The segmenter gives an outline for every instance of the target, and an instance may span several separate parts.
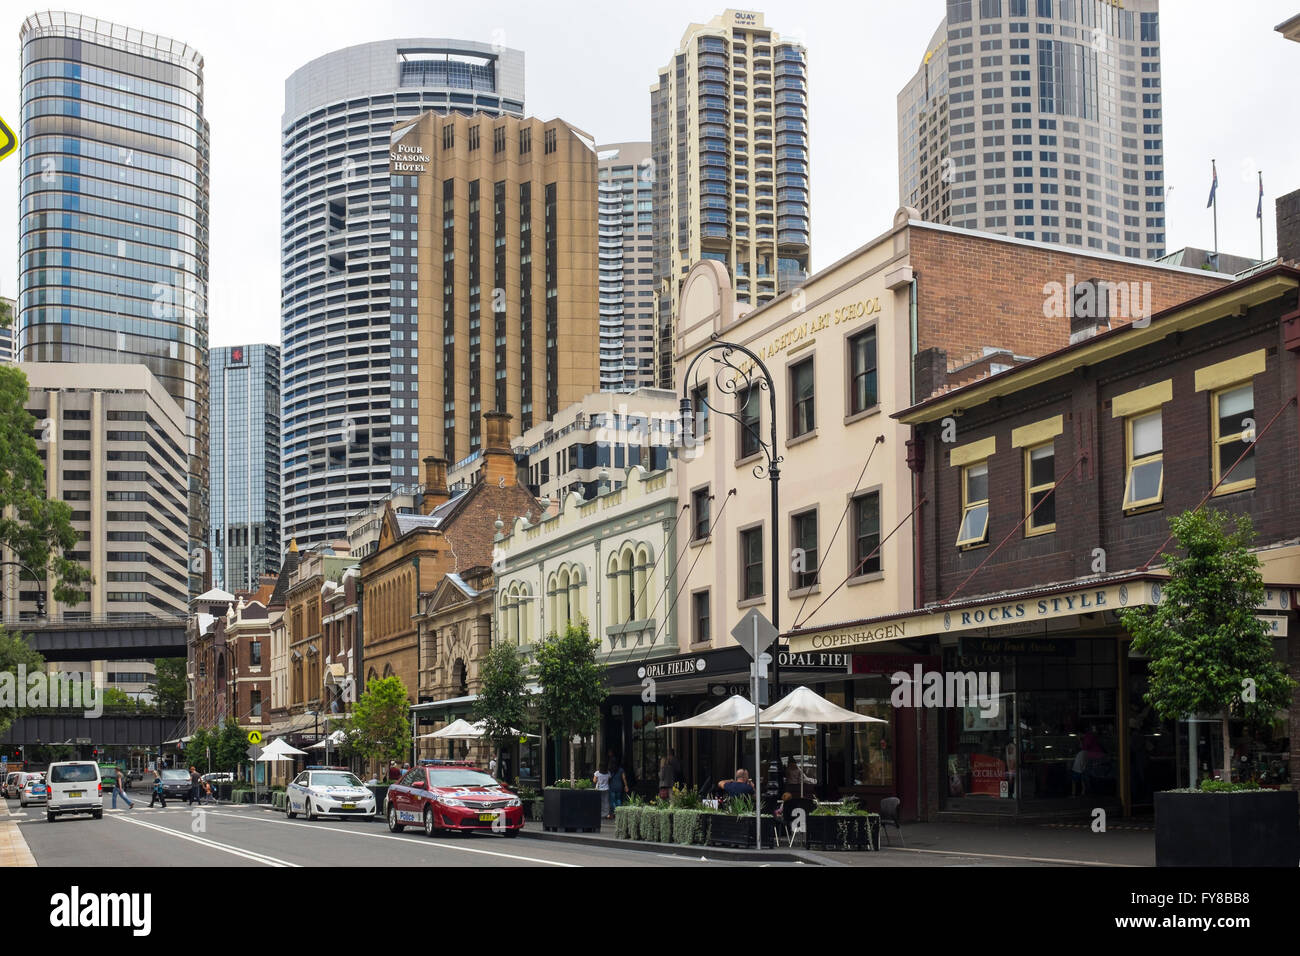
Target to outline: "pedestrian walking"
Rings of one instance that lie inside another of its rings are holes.
[[[609,815],[612,819],[615,811],[624,801],[628,788],[626,777],[620,763],[615,759],[611,759],[609,766],[609,799],[610,807]]]
[[[660,758],[659,769],[659,791],[658,795],[660,799],[666,800],[670,797],[674,780],[672,767],[667,756]]]
[[[610,808],[610,783],[611,775],[608,769],[603,771],[598,769],[593,776],[596,791],[601,795],[602,817],[607,818],[612,818],[612,812]]]
[[[159,772],[155,770],[150,803],[148,807],[153,808],[155,801],[160,802],[162,810],[166,808],[164,787]]]
[[[201,776],[198,772],[195,766],[191,765],[189,770],[190,778],[190,788],[189,803],[196,804],[201,800]]]
[[[126,804],[128,809],[133,809],[134,803],[127,795],[125,791],[125,773],[119,766],[116,770],[114,784],[112,794],[112,809],[116,809],[117,804],[117,800],[119,793]]]

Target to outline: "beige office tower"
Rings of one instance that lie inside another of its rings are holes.
[[[758,306],[802,282],[808,272],[810,251],[807,68],[805,48],[766,27],[762,13],[729,10],[705,24],[690,24],[675,55],[650,89],[655,228],[655,288],[657,296],[657,372],[659,388],[672,388],[672,337],[681,284],[692,264],[701,259],[721,261],[731,278],[738,303]]]
[[[1159,0],[949,0],[945,17],[929,41],[916,73],[898,94],[900,200],[927,221],[1136,258],[1158,258],[1166,251]]]
[[[393,128],[389,159],[391,178],[391,405],[394,484],[419,482],[419,459],[432,455],[454,463],[483,451],[483,414],[497,409],[511,414],[511,430],[516,435],[598,388],[597,161],[593,140],[567,123],[482,114],[448,116],[428,113]]]
[[[67,502],[72,511],[72,523],[81,539],[71,556],[91,571],[94,580],[88,601],[66,607],[53,599],[53,578],[38,586],[29,579],[5,581],[3,619],[35,620],[39,615],[38,599],[45,597],[45,613],[51,622],[127,622],[140,619],[185,617],[188,609],[187,510],[188,474],[186,414],[147,367],[136,364],[18,363],[28,382],[27,410],[35,417],[39,452],[45,467],[47,497]]]

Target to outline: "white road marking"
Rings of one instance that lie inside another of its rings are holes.
[[[184,840],[241,857],[270,866],[285,867],[297,867],[301,865],[219,842],[170,829],[162,826],[123,816],[120,821],[154,830]]]
[[[418,846],[418,843],[400,835],[384,833],[370,833],[310,823],[299,823],[286,820],[270,820],[250,815],[246,817],[241,814],[213,811],[214,816],[228,816],[287,826],[302,827],[314,830],[379,839],[397,840]],[[446,843],[434,844],[437,848],[472,854],[486,855],[520,861],[544,864],[558,867],[575,868],[581,865],[494,851],[456,846]]]
[[[1072,859],[1038,857],[974,852],[898,847],[887,847],[893,852],[903,852],[965,857],[1024,861],[1060,865],[1099,867],[1132,867],[1140,865]]]

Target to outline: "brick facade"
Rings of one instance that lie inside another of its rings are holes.
[[[918,312],[923,318],[918,330],[918,350],[941,348],[954,363],[987,347],[1010,350],[1021,356],[1036,357],[1063,347],[1069,343],[1069,320],[1044,317],[1045,283],[1056,282],[1066,287],[1070,275],[1078,282],[1094,279],[1115,283],[1150,283],[1150,300],[1142,303],[1152,314],[1226,284],[1226,277],[1126,259],[956,230],[937,229],[925,224],[914,224],[908,231],[911,265],[918,282]],[[979,303],[986,317],[977,324],[971,321],[972,303]]]

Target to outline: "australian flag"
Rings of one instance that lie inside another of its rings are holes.
[[[1207,208],[1211,207],[1215,201],[1215,196],[1217,189],[1217,170],[1214,159],[1212,161],[1212,184],[1207,203]]]

